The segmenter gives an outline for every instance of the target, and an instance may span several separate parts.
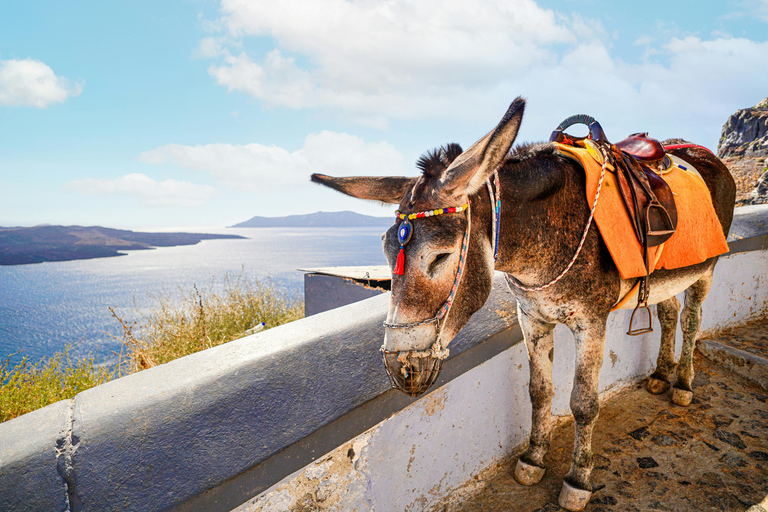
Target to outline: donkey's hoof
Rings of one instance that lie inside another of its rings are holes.
[[[545,468],[525,463],[525,462],[518,458],[514,471],[514,476],[517,482],[526,486],[531,486],[540,482],[545,474]]]
[[[672,401],[675,404],[681,406],[688,406],[691,404],[693,397],[693,392],[675,387],[673,388]]]
[[[667,391],[671,386],[669,382],[665,380],[659,379],[653,377],[649,377],[646,387],[647,391],[655,395],[661,394]]]
[[[564,481],[558,501],[561,508],[571,511],[580,511],[584,509],[589,502],[592,495],[591,491],[582,490],[572,486],[565,481]]]

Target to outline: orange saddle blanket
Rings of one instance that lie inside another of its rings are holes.
[[[649,259],[656,262],[654,269],[673,269],[693,265],[727,252],[728,247],[721,225],[714,209],[708,189],[702,178],[686,163],[675,157],[673,166],[662,175],[673,192],[677,210],[678,221],[676,233],[661,246],[649,249]],[[594,216],[595,221],[622,278],[627,279],[644,276],[646,272],[643,256],[643,249],[635,234],[632,222],[620,194],[615,173],[607,168]],[[594,201],[602,166],[602,156],[592,147],[584,148],[561,144],[557,144],[560,151],[580,162],[586,173],[587,198],[591,207]]]

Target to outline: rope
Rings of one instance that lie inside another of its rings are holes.
[[[493,188],[491,185],[490,179],[486,181],[486,184],[488,189],[491,206],[493,233],[492,237],[494,245],[494,263],[498,260],[499,239],[500,233],[501,207],[501,201],[500,184],[497,169],[494,173],[494,182],[496,190],[495,194]]]
[[[603,161],[601,169],[601,173],[594,201],[590,213],[587,224],[576,251],[572,259],[560,274],[547,284],[535,287],[530,287],[523,285],[516,279],[510,275],[508,281],[518,288],[525,291],[534,292],[541,291],[556,284],[559,280],[563,278],[573,265],[578,257],[583,247],[592,222],[600,194],[606,168],[608,164],[608,156],[601,144],[600,149],[603,155]]]

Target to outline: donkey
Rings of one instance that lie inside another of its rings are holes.
[[[399,205],[401,223],[396,223],[382,236],[384,252],[394,272],[382,351],[387,370],[395,386],[414,396],[424,392],[435,381],[450,342],[491,294],[493,269],[503,271],[517,300],[517,314],[529,356],[532,426],[528,447],[517,461],[514,474],[519,484],[534,485],[544,477],[544,458],[550,444],[551,428],[553,329],[558,322],[569,327],[575,339],[575,371],[570,406],[575,422],[575,438],[570,469],[565,477],[558,502],[568,510],[583,510],[591,496],[590,476],[594,465],[590,441],[599,410],[598,379],[604,353],[607,319],[613,305],[632,288],[634,281],[622,279],[595,225],[585,232],[591,207],[586,198],[584,169],[548,143],[524,144],[510,151],[523,117],[525,99],[516,98],[496,128],[464,152],[456,143],[427,153],[416,163],[423,173],[417,177],[332,177],[314,173],[311,180],[354,197]],[[657,365],[647,384],[648,391],[657,395],[669,389],[675,375],[672,401],[687,406],[692,399],[694,341],[700,324],[701,305],[711,286],[716,257],[695,265],[673,270],[657,270],[651,274],[649,304],[655,304],[662,330]],[[732,221],[736,184],[724,164],[707,151],[688,148],[673,152],[695,166],[705,181],[725,235]],[[684,344],[678,366],[674,362],[674,343],[680,304],[675,294],[686,291],[681,320]],[[572,267],[557,283],[542,290],[533,287],[551,280],[571,262]],[[503,212],[497,236],[495,227],[494,187]],[[580,242],[584,243],[578,259],[571,261]],[[495,187],[489,184],[496,173]]]

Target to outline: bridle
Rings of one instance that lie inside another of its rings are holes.
[[[410,328],[437,322],[439,333],[440,322],[449,312],[462,278],[469,244],[471,228],[471,201],[463,206],[438,209],[415,213],[405,214],[396,211],[396,218],[403,221],[398,230],[398,236],[401,246],[398,261],[402,258],[404,247],[410,240],[411,232],[410,221],[412,220],[446,214],[467,212],[467,224],[463,239],[459,262],[455,276],[454,282],[448,297],[435,316],[424,320],[405,323],[397,323],[383,322],[384,327],[393,329],[402,328]],[[486,182],[491,202],[494,251],[494,263],[498,258],[498,250],[501,198],[498,171],[495,171],[494,176],[495,194],[489,178]],[[404,230],[406,231],[404,236],[399,235]],[[402,275],[402,271],[398,273]]]
[[[447,298],[434,316],[425,320],[403,323],[382,322],[385,328],[394,329],[411,328],[435,323],[437,335],[433,344],[428,350],[388,351],[382,346],[380,350],[387,373],[393,386],[412,396],[416,396],[417,392],[406,389],[396,381],[387,364],[387,357],[394,358],[403,365],[400,371],[406,379],[415,367],[427,367],[431,373],[429,380],[430,386],[436,379],[449,352],[449,348],[443,348],[440,343],[440,334],[441,322],[448,316],[464,273],[471,232],[471,200],[466,205],[407,214],[396,212],[396,218],[402,221],[398,229],[398,240],[401,245],[394,273],[404,275],[404,248],[410,240],[412,233],[412,227],[409,221],[439,215],[467,212],[467,226],[463,237],[460,258],[451,290]],[[498,171],[494,171],[495,193],[489,179],[486,183],[491,203],[494,251],[494,262],[498,257],[498,248],[501,198]]]

